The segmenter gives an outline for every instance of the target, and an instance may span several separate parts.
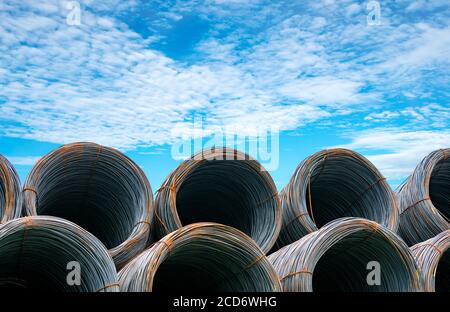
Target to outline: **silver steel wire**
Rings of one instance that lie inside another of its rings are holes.
[[[15,288],[38,291],[67,292],[111,292],[119,290],[116,269],[112,259],[103,244],[90,233],[73,223],[63,219],[52,217],[35,216],[15,219],[0,226],[0,287]],[[79,263],[79,272],[73,272],[72,267],[67,265],[74,261]],[[71,273],[79,274],[80,280],[79,286],[77,280],[67,276]]]
[[[32,169],[25,183],[23,191],[25,213],[30,216],[37,215],[53,215],[72,221],[89,231],[101,240],[108,249],[116,264],[119,268],[144,249],[148,241],[153,214],[153,198],[151,187],[145,175],[138,165],[117,150],[92,143],[75,143],[62,146],[40,159]]]
[[[291,243],[312,232],[317,230],[327,223],[335,219],[345,217],[360,217],[375,221],[396,232],[398,226],[398,204],[394,193],[385,179],[373,164],[363,156],[351,150],[338,148],[319,151],[302,161],[297,168],[289,181],[280,194],[283,214],[283,223],[279,238],[274,250]]]
[[[398,190],[398,194],[400,207],[400,218],[399,233],[406,242],[410,246],[427,240],[446,230],[450,229],[450,149],[435,150],[422,160],[415,169],[413,173]]]
[[[167,178],[158,192],[155,203],[155,221],[157,233],[159,238],[186,225],[197,222],[215,222],[235,227],[253,238],[265,252],[269,251],[277,239],[281,224],[281,207],[276,187],[269,173],[265,171],[261,164],[244,153],[229,148],[214,148],[200,152],[178,166]]]
[[[11,163],[4,157],[0,154],[0,224],[12,219],[20,217],[22,208],[22,201],[20,181],[17,173],[15,169]]]
[[[411,247],[411,250],[419,267],[424,285],[424,291],[431,292],[450,292],[450,230],[447,230],[424,242],[415,245]]]
[[[333,221],[314,232],[268,256],[269,260],[281,278],[283,291],[288,292],[384,292],[389,291],[400,292],[421,291],[421,283],[415,261],[407,246],[395,233],[373,221],[360,218],[342,218]],[[371,285],[368,281],[368,265],[374,261],[379,262],[380,285]]]
[[[139,292],[178,292],[274,292],[282,290],[276,273],[264,254],[254,241],[237,229],[224,225],[212,223],[196,223],[181,228],[168,235],[128,263],[119,273],[119,280],[122,291]]]

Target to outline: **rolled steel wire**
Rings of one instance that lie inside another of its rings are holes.
[[[283,224],[278,241],[274,250],[291,243],[310,233],[315,231],[332,220],[343,217],[360,217],[375,221],[396,232],[398,225],[398,204],[394,193],[384,178],[371,162],[361,155],[353,151],[339,148],[320,151],[302,161],[285,187],[280,194],[283,214]]]
[[[426,241],[415,245],[411,247],[411,250],[419,267],[424,284],[424,291],[431,292],[450,292],[450,230],[448,230],[437,235],[437,236]]]
[[[281,279],[283,291],[288,292],[382,292],[391,291],[402,292],[417,291],[421,290],[421,283],[415,261],[406,244],[393,232],[375,222],[360,218],[342,218],[329,223],[320,229],[287,246],[268,256],[269,261],[273,264]],[[370,284],[368,280],[373,281],[369,273],[379,268],[379,284]],[[375,261],[379,264],[378,268],[371,266]]]
[[[20,188],[20,181],[16,171],[11,163],[4,157],[0,154],[0,224],[12,219],[20,217],[22,208],[22,198]]]
[[[444,231],[450,229],[450,149],[435,150],[422,160],[413,173],[399,189],[398,193],[400,208],[400,217],[399,234],[410,246],[429,239]]]
[[[128,263],[119,273],[120,286],[122,291],[139,292],[168,292],[172,291],[193,292],[273,292],[282,290],[276,273],[264,254],[254,241],[237,229],[216,223],[196,223],[181,228],[166,236]]]
[[[214,148],[198,153],[178,166],[167,178],[158,192],[155,203],[155,220],[157,233],[159,238],[185,225],[198,222],[214,222],[232,226],[242,231],[254,239],[264,252],[268,252],[277,239],[281,224],[281,207],[276,187],[270,175],[258,162],[242,152],[226,148]]]
[[[150,185],[143,171],[130,159],[121,153],[111,148],[91,143],[73,143],[61,147],[51,152],[38,161],[28,176],[23,190],[25,211],[27,215],[51,215],[67,219],[81,226],[99,238],[105,245],[119,268],[134,256],[144,249],[148,240],[153,213],[152,209],[153,199]]]
[[[94,236],[80,227],[69,221],[54,217],[33,216],[12,220],[0,226],[0,288],[20,288],[30,290],[60,292],[111,292],[119,290],[116,269],[112,259],[103,244]],[[71,267],[72,262],[77,262],[80,267]]]

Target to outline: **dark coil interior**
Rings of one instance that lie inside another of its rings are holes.
[[[264,231],[262,224],[257,222],[258,218],[269,220],[274,218],[274,209],[270,209],[270,205],[274,205],[273,201],[268,200],[272,194],[272,190],[264,179],[252,168],[242,161],[223,160],[213,160],[200,165],[187,175],[176,194],[177,211],[182,225],[205,221],[220,223],[234,227],[249,235]]]
[[[404,265],[395,247],[381,237],[375,235],[369,231],[360,231],[346,237],[331,247],[320,259],[316,265],[313,274],[313,290],[316,292],[366,292],[389,291],[406,291],[412,279],[411,274]],[[371,261],[377,261],[380,265],[380,285],[369,285],[367,279],[370,272],[374,272],[375,267],[366,268]]]
[[[446,219],[450,222],[450,159],[446,159],[448,160],[441,161],[436,164],[433,170],[431,175],[429,187],[430,197],[433,204]]]
[[[63,164],[50,166],[40,180],[41,190],[39,194],[37,211],[39,215],[48,215],[60,217],[71,221],[79,225],[93,234],[103,242],[107,248],[114,248],[128,238],[139,217],[140,207],[143,207],[143,195],[145,191],[139,178],[134,171],[116,155],[102,154],[98,156],[93,153],[71,159],[69,156]]]
[[[391,207],[389,191],[378,182],[380,178],[367,168],[367,165],[355,159],[348,157],[335,156],[328,158],[315,168],[311,174],[310,191],[307,187],[306,194],[306,201],[309,213],[312,217],[315,223],[319,228],[333,220],[344,217],[360,217],[376,221],[381,223],[388,218]],[[310,200],[309,193],[311,193],[311,205]]]

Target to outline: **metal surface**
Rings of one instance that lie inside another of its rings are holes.
[[[428,292],[450,292],[450,230],[448,230],[437,235],[437,236],[426,241],[415,245],[411,247],[411,250],[419,267],[424,284],[424,290]]]
[[[25,183],[24,190],[24,203],[26,215],[49,215],[61,217],[74,222],[89,231],[97,237],[105,244],[118,267],[122,266],[134,256],[144,249],[148,241],[153,212],[153,203],[151,187],[143,171],[130,159],[114,149],[91,143],[75,143],[62,146],[45,156],[34,166]]]
[[[215,222],[235,227],[253,238],[259,245],[264,252],[268,252],[277,239],[281,224],[281,209],[278,194],[272,178],[257,161],[238,151],[230,149],[216,148],[209,150],[205,150],[180,164],[167,178],[158,192],[155,204],[155,220],[158,236],[161,237],[186,225],[197,222]]]
[[[20,217],[22,208],[22,200],[20,182],[19,178],[16,171],[11,163],[4,157],[0,154],[0,224],[12,219]]]
[[[450,229],[450,149],[435,150],[422,160],[420,164],[416,167],[414,172],[398,190],[398,194],[400,206],[400,220],[399,233],[406,242],[410,246],[429,239],[444,231]]]
[[[371,162],[359,154],[350,150],[342,149],[328,149],[316,153],[301,162],[280,195],[282,203],[283,219],[283,225],[275,250],[281,247],[296,241],[307,234],[317,230],[327,223],[335,219],[345,217],[360,217],[375,221],[396,232],[398,225],[398,204],[394,193],[384,178]]]
[[[375,222],[359,218],[342,218],[334,221],[314,232],[268,256],[268,258],[281,278],[284,292],[367,292],[388,291],[401,292],[418,291],[422,289],[415,261],[407,246],[395,233],[381,226]],[[368,276],[371,271],[367,266],[375,260],[379,265],[380,284],[371,285],[368,281]]]
[[[199,223],[186,226],[166,236],[126,265],[119,273],[119,279],[122,291],[175,292],[179,291],[198,292],[204,291],[209,292],[221,291],[246,292],[269,292],[280,291],[281,287],[276,273],[267,259],[256,243],[243,233],[231,227],[213,223]]]
[[[73,223],[63,219],[52,217],[35,216],[16,219],[8,222],[0,226],[0,288],[6,287],[11,288],[23,288],[28,290],[41,291],[74,292],[118,291],[117,274],[113,261],[103,244],[91,234]],[[74,272],[69,264],[74,261],[79,263],[80,272]],[[78,286],[77,277],[68,276],[71,272],[80,276],[80,282]]]

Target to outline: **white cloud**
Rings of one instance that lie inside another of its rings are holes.
[[[287,96],[293,97],[307,102],[319,104],[347,104],[360,103],[363,96],[359,94],[359,90],[362,86],[363,83],[323,76],[307,79],[300,79],[288,82],[280,88],[281,93]]]
[[[289,130],[331,115],[325,108],[355,102],[360,84],[348,79],[334,77],[296,78],[302,66],[320,66],[328,61],[315,53],[322,49],[311,41],[304,44],[291,40],[288,32],[297,32],[286,24],[282,26],[283,35],[277,35],[278,29],[274,29],[265,40],[247,53],[241,64],[234,64],[235,59],[226,57],[233,53],[233,46],[216,44],[216,49],[226,49],[220,60],[207,59],[201,64],[188,65],[179,63],[148,47],[145,40],[114,18],[99,17],[87,10],[82,13],[82,25],[75,27],[66,26],[64,16],[42,16],[26,10],[18,20],[13,12],[1,12],[0,33],[13,35],[2,48],[3,55],[2,64],[6,73],[0,80],[4,88],[4,102],[0,107],[2,126],[0,131],[2,135],[59,143],[87,140],[125,149],[169,143],[190,131],[192,112],[200,112],[208,116],[207,123],[216,127],[224,126],[242,135],[253,135],[265,126]]]
[[[35,31],[41,29],[45,29],[47,30],[56,27],[57,23],[54,20],[47,17],[36,15],[28,15],[28,16],[16,18],[14,21],[11,21],[13,25],[28,32]]]
[[[418,0],[414,1],[408,1],[409,5],[406,7],[406,11],[408,11],[408,12],[421,10],[422,11],[433,10],[439,8],[443,9],[443,7],[448,6],[450,6],[449,5],[448,1],[444,0]]]
[[[32,166],[42,157],[34,156],[5,156],[13,165],[18,166],[22,165],[25,166]]]
[[[401,121],[408,124],[410,129],[420,127],[424,128],[425,127],[444,128],[450,126],[450,107],[433,103],[431,104],[412,106],[392,111],[387,110],[378,113],[376,112],[371,113],[364,118],[365,121],[376,122]]]
[[[365,117],[364,119],[368,121],[372,121],[379,122],[385,121],[399,116],[401,115],[397,112],[387,111],[382,111],[384,112],[376,113],[372,113]]]
[[[419,9],[421,9],[426,5],[426,1],[422,0],[418,0],[420,1],[412,1],[410,5],[405,9],[408,11],[415,11]]]
[[[415,70],[424,66],[430,66],[439,63],[450,64],[450,60],[448,56],[450,53],[450,27],[439,29],[431,27],[426,24],[416,24],[417,37],[413,37],[410,39],[399,45],[400,48],[397,54],[390,53],[390,59],[380,66],[381,69],[386,70],[393,71],[394,68],[401,72]],[[439,41],[435,39],[439,37]]]
[[[181,20],[183,17],[182,15],[171,12],[161,12],[160,15],[167,18],[172,20],[177,21]]]
[[[448,64],[449,28],[426,25],[386,25],[379,28],[366,26],[352,18],[350,23],[339,23],[338,12],[360,16],[353,1],[317,3],[312,6],[329,13],[323,16],[306,10],[304,15],[286,16],[284,5],[261,1],[207,1],[201,6],[196,0],[177,4],[177,8],[161,13],[165,19],[177,20],[196,9],[202,18],[212,20],[214,16],[221,21],[220,26],[228,30],[230,19],[237,25],[244,24],[252,29],[265,28],[254,35],[243,34],[240,28],[227,36],[208,37],[195,48],[205,57],[191,63],[174,60],[151,48],[154,37],[144,39],[115,17],[125,10],[136,10],[137,3],[112,0],[104,2],[95,0],[83,2],[82,25],[75,27],[66,26],[64,6],[57,0],[46,2],[45,6],[32,5],[28,2],[14,1],[12,5],[0,4],[7,9],[0,11],[0,65],[2,92],[0,96],[0,135],[26,138],[57,143],[87,140],[124,149],[169,143],[192,132],[191,121],[194,112],[206,115],[208,126],[231,129],[242,135],[256,134],[262,126],[273,126],[285,130],[292,130],[322,119],[369,109],[372,102],[379,102],[383,91],[392,91],[400,82],[404,86],[424,68]],[[395,114],[419,118],[436,110],[413,107],[397,113],[394,108],[382,109],[392,115],[368,115],[367,121],[393,118]],[[383,19],[389,21],[389,12],[383,11]],[[406,73],[404,79],[396,80],[398,73]],[[445,124],[442,117],[434,123]],[[424,94],[408,88],[412,94]],[[242,45],[242,40],[248,40],[247,45]],[[441,109],[444,117],[449,112]],[[363,90],[370,85],[372,90]]]
[[[346,14],[349,16],[355,15],[361,11],[361,5],[357,4],[358,3],[354,3],[347,6],[346,10]]]
[[[402,180],[412,173],[417,164],[426,156],[433,151],[438,149],[450,147],[450,130],[434,131],[411,131],[393,128],[391,129],[374,129],[355,134],[351,143],[343,146],[344,147],[360,151],[387,177],[391,180],[396,181]]]

